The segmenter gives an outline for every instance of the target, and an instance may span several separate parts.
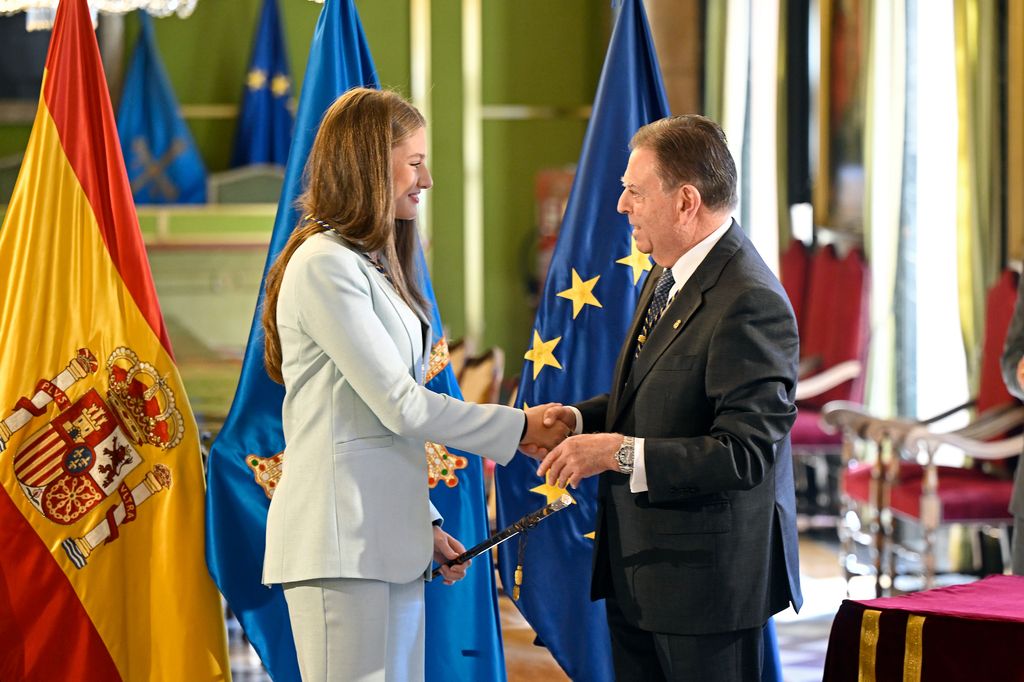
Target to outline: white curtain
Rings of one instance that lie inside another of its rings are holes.
[[[965,401],[968,396],[967,371],[958,304],[956,226],[958,114],[957,104],[953,8],[951,0],[917,0],[917,110],[911,114],[918,136],[916,167],[916,218],[918,229],[916,260],[917,416],[929,417]]]
[[[903,188],[904,142],[906,91],[906,9],[904,0],[875,0],[870,11],[865,133],[865,246],[871,273],[871,351],[869,358],[867,401],[876,414],[895,414],[895,366],[895,321],[894,302],[897,264],[901,231],[901,208]]]
[[[777,272],[779,247],[778,200],[778,155],[777,140],[779,65],[779,25],[781,8],[779,0],[718,0],[709,3],[709,27],[724,26],[724,36],[716,36],[715,43],[722,46],[720,81],[713,96],[721,97],[720,102],[709,98],[708,113],[722,124],[737,165],[740,201],[737,216],[768,265]],[[717,62],[708,66],[712,71],[718,67]]]

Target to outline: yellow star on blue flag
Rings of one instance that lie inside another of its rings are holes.
[[[533,361],[533,376],[535,380],[545,366],[549,366],[562,370],[562,366],[554,356],[553,352],[562,337],[555,338],[544,342],[539,334],[535,329],[533,347],[525,353],[524,358],[529,361]]]
[[[568,289],[557,293],[557,296],[570,300],[573,304],[573,318],[574,320],[585,305],[591,305],[599,308],[603,307],[594,294],[593,290],[601,276],[599,275],[585,281],[580,277],[574,267],[571,272],[572,282],[572,286]]]
[[[632,270],[632,277],[634,286],[638,283],[643,273],[652,270],[652,264],[648,255],[641,252],[638,248],[635,240],[631,235],[630,240],[630,254],[615,261],[618,264],[628,265]]]
[[[258,91],[266,85],[267,77],[265,72],[257,67],[248,72],[246,79],[246,85],[250,91]]]

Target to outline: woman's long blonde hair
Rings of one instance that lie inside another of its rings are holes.
[[[426,124],[422,114],[395,92],[356,87],[341,95],[325,113],[310,152],[304,172],[305,191],[295,203],[304,216],[268,272],[261,320],[265,335],[264,361],[267,373],[276,382],[283,383],[281,368],[282,357],[276,317],[281,280],[286,267],[295,250],[312,235],[332,229],[355,248],[367,253],[375,252],[381,255],[395,288],[403,300],[414,309],[425,310],[426,304],[416,282],[416,233],[414,221],[396,220],[392,179],[392,149]],[[310,219],[314,218],[329,226],[314,222]]]

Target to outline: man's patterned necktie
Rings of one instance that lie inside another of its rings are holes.
[[[637,338],[634,360],[638,356],[653,328],[663,313],[669,300],[669,293],[675,283],[671,269],[665,269],[658,281],[646,314],[645,320],[640,333]]]

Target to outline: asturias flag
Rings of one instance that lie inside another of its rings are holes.
[[[127,168],[132,194],[137,204],[164,204],[205,203],[207,173],[190,131],[181,114],[169,80],[158,53],[151,18],[141,9],[137,13],[140,23],[140,34],[125,79],[122,97],[117,115],[117,129]]]
[[[497,598],[497,589],[492,562],[488,553],[477,558],[464,579],[448,587],[439,579],[426,585],[426,679],[430,682],[448,682],[452,680],[504,681],[506,677]],[[489,536],[484,485],[483,463],[480,458],[430,443],[427,452],[431,501],[443,516],[445,530],[470,548]],[[431,390],[461,399],[462,394],[449,361],[447,343],[436,299],[421,251],[420,258],[420,288],[432,307],[433,346],[426,384]]]
[[[282,587],[262,585],[267,513],[280,471],[284,442],[281,419],[284,388],[267,377],[263,363],[264,341],[260,318],[265,286],[261,283],[238,386],[227,418],[211,449],[208,462],[207,527],[207,562],[211,573],[269,673],[276,682],[301,680]],[[322,9],[312,39],[291,148],[264,271],[264,277],[299,220],[294,200],[301,194],[304,165],[324,111],[342,91],[358,86],[377,87],[377,76],[353,0],[328,0]]]
[[[270,673],[277,682],[299,678],[285,600],[279,585],[268,589],[261,584],[267,509],[280,469],[284,441],[281,429],[282,387],[268,379],[263,366],[263,338],[258,312],[263,299],[262,288],[245,355],[240,383],[224,427],[211,448],[208,477],[207,558],[212,574]],[[294,203],[300,191],[303,168],[323,113],[342,92],[357,86],[378,87],[378,80],[353,0],[326,0],[315,30],[297,113],[295,132],[267,260],[268,268],[284,245],[299,219]],[[485,562],[470,569],[468,578],[449,588],[436,581],[427,586],[426,676],[428,680],[505,680],[493,573]],[[430,498],[445,517],[445,529],[469,547],[487,536],[481,462],[475,457],[466,457],[429,444],[425,453],[435,484]],[[448,360],[442,325],[435,304],[433,315],[434,337],[428,388],[460,396]],[[433,292],[420,254],[422,292],[433,302]],[[456,469],[441,463],[455,461]]]
[[[245,83],[232,162],[235,167],[250,164],[273,164],[284,166],[287,161],[294,123],[291,79],[280,21],[277,0],[264,0]]]
[[[224,680],[230,676],[221,602],[203,562],[203,481],[198,432],[173,357],[151,278],[121,154],[105,78],[86,0],[62,0],[58,9],[45,68],[44,83],[29,143],[0,237],[0,476],[0,680]]]
[[[616,204],[629,154],[628,143],[637,129],[670,113],[641,0],[625,0],[619,10],[600,80],[575,179],[541,299],[518,393],[520,402],[533,405],[549,402],[573,403],[609,391],[614,365],[632,317],[650,260],[636,249],[626,217],[617,213]],[[528,533],[521,593],[517,606],[570,678],[595,682],[614,680],[604,605],[589,600],[596,504],[597,478],[590,478],[571,492],[577,503]],[[537,462],[520,454],[507,467],[496,470],[498,524],[504,526],[556,499],[563,491],[536,477]],[[517,562],[517,542],[499,545],[499,564],[503,584],[511,587]]]

